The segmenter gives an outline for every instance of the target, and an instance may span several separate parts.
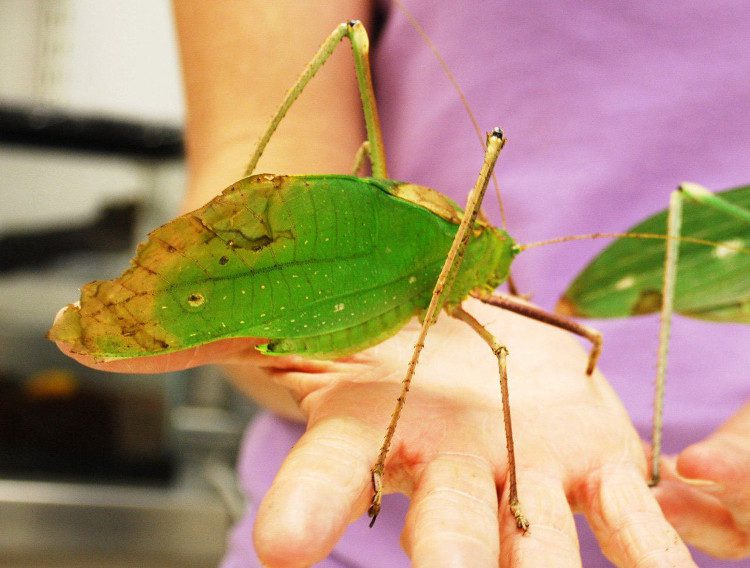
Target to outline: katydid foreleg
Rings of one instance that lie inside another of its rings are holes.
[[[567,331],[585,338],[592,344],[586,371],[586,375],[592,375],[602,350],[602,336],[600,332],[592,328],[580,324],[568,318],[549,312],[511,296],[488,294],[481,292],[473,292],[472,296],[487,304],[492,305]]]
[[[681,235],[683,202],[687,198],[698,202],[741,220],[750,223],[750,211],[727,202],[704,188],[695,184],[683,183],[679,188],[671,193],[667,221],[667,231],[662,298],[654,398],[654,408],[652,432],[651,475],[649,483],[653,486],[658,484],[660,477],[660,463],[662,440],[664,396],[669,341],[674,305],[675,292]]]
[[[380,509],[382,498],[382,480],[389,448],[423,347],[427,332],[434,322],[444,303],[445,295],[449,292],[456,274],[460,268],[464,253],[471,237],[470,229],[474,224],[493,169],[499,154],[505,143],[502,131],[495,129],[487,138],[487,146],[484,161],[476,183],[469,195],[463,216],[433,291],[430,303],[423,317],[422,325],[402,384],[402,388],[391,417],[376,463],[372,469],[372,480],[375,493],[368,514],[372,518],[370,526],[374,524]],[[515,470],[510,476],[511,494],[516,496],[511,508],[519,528],[527,530],[528,522],[523,515],[517,500],[517,493],[515,479]],[[513,453],[513,443],[509,428],[510,424],[508,419],[506,433],[509,456]],[[449,308],[460,310],[460,305]],[[504,354],[502,368],[504,368]]]

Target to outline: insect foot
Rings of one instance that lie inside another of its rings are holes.
[[[371,504],[368,510],[368,516],[372,518],[368,526],[372,528],[381,509],[382,497],[382,482],[383,470],[382,466],[376,465],[372,470],[372,481],[374,492]]]
[[[518,499],[511,499],[509,506],[514,517],[516,521],[517,527],[525,533],[527,533],[530,525],[528,520],[523,513]]]

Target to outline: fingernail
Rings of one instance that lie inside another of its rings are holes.
[[[725,489],[724,485],[713,480],[696,478],[691,478],[680,475],[678,472],[675,472],[677,478],[681,481],[693,487],[699,488],[703,490],[712,491],[722,491]]]

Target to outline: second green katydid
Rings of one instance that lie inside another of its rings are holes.
[[[389,180],[369,66],[367,36],[361,23],[353,21],[337,26],[287,95],[251,157],[246,176],[200,209],[184,215],[153,231],[138,251],[130,268],[115,280],[93,282],[83,287],[80,304],[68,306],[49,333],[51,339],[65,344],[68,350],[102,359],[139,357],[168,353],[231,337],[268,337],[261,350],[268,355],[289,354],[332,358],[357,351],[391,336],[416,314],[424,321],[380,454],[372,470],[375,493],[370,511],[373,522],[379,511],[386,457],[427,331],[441,309],[472,326],[491,347],[498,360],[510,475],[510,507],[520,529],[529,527],[518,502],[505,361],[508,352],[460,304],[470,294],[484,301],[557,326],[587,338],[594,344],[586,372],[592,373],[602,342],[597,332],[558,315],[545,312],[511,296],[493,296],[493,290],[507,278],[512,259],[520,250],[509,235],[477,216],[490,174],[505,140],[498,129],[489,134],[484,163],[465,210],[430,188]],[[366,154],[370,157],[372,177],[329,175],[307,176],[251,175],[275,129],[295,99],[345,36],[351,40],[367,130]]]
[[[655,386],[653,427],[652,432],[651,485],[659,482],[662,433],[662,421],[667,352],[673,311],[691,317],[719,322],[750,323],[750,255],[746,245],[750,242],[750,185],[715,194],[694,183],[684,183],[671,195],[669,210],[657,214],[627,230],[629,235],[666,235],[666,251],[659,242],[627,239],[616,241],[595,258],[574,280],[559,302],[558,311],[568,315],[593,318],[626,317],[660,311],[661,317]]]

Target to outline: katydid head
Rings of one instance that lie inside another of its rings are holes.
[[[473,291],[492,292],[507,280],[511,264],[519,249],[512,237],[505,231],[477,220],[471,238],[464,255],[464,259],[458,272],[446,303],[458,303]]]
[[[499,139],[500,140],[505,140],[505,137],[503,131],[499,127],[495,127],[490,133],[490,136],[492,136]]]

